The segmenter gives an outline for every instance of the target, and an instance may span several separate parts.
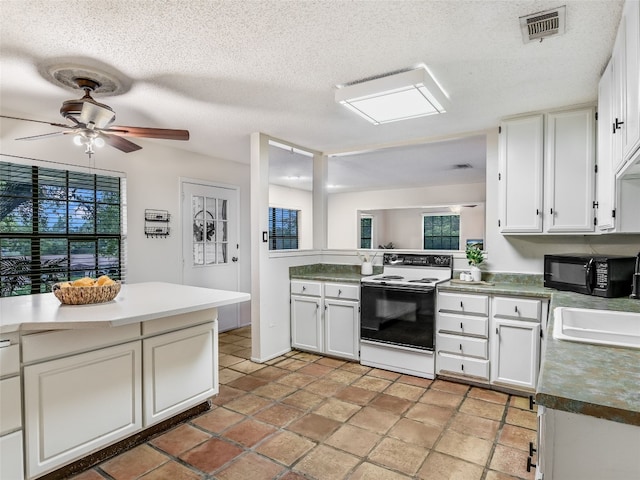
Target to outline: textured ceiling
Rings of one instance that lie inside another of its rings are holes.
[[[525,112],[596,101],[598,77],[608,60],[621,10],[622,0],[488,1],[349,1],[211,0],[135,1],[103,0],[99,1],[1,0],[0,110],[3,114],[60,122],[58,111],[63,100],[81,96],[50,83],[39,73],[55,63],[82,64],[116,74],[129,89],[121,95],[97,98],[116,110],[116,124],[191,130],[190,142],[170,142],[175,147],[237,162],[249,163],[249,134],[259,131],[318,151],[333,153],[493,129],[501,117]],[[424,62],[451,98],[451,110],[443,115],[373,126],[334,102],[334,86],[414,66]],[[518,17],[563,5],[567,5],[567,33],[561,36],[527,44],[522,43]],[[3,152],[11,151],[10,138],[49,132],[53,127],[24,122],[9,138],[3,138]],[[143,150],[128,155],[145,155]]]

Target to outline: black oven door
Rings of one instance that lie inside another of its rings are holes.
[[[433,350],[435,303],[435,289],[431,287],[414,288],[410,287],[369,284],[363,283],[361,287],[361,339],[428,350]]]

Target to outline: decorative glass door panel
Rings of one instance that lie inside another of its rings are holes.
[[[192,251],[193,251],[192,260],[194,266],[224,264],[228,263],[228,227],[227,200],[223,199],[204,196],[192,195],[191,200],[191,208],[193,228]]]

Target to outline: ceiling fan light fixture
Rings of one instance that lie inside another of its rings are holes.
[[[104,139],[100,137],[96,137],[93,141],[94,145],[99,148],[103,147],[105,145],[105,141]]]
[[[78,146],[83,146],[84,144],[84,138],[82,135],[78,134],[73,137],[73,143]]]
[[[449,105],[448,97],[424,65],[419,68],[383,76],[366,81],[356,82],[338,87],[335,93],[335,101],[372,123],[376,125],[437,114],[445,113]]]

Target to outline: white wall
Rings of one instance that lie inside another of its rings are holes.
[[[359,233],[358,210],[372,210],[404,207],[481,202],[485,202],[485,183],[479,184],[454,185],[382,190],[361,192],[335,193],[328,195],[328,239],[327,244],[329,249],[351,249],[356,248]],[[419,236],[419,230],[414,234]]]
[[[25,134],[22,124],[27,123],[3,119],[0,123],[1,139],[0,150],[2,154],[21,156],[60,163],[59,168],[72,165],[119,171],[127,174],[127,221],[128,243],[127,280],[130,283],[148,281],[161,281],[178,283],[182,281],[181,219],[179,189],[179,177],[184,177],[240,186],[240,247],[239,251],[240,291],[250,292],[250,257],[249,252],[250,220],[249,216],[250,194],[250,165],[197,155],[173,148],[175,142],[163,140],[136,140],[144,149],[126,154],[106,146],[97,150],[96,155],[90,160],[80,147],[76,147],[67,136],[27,142],[14,141],[21,131],[26,135],[34,134],[32,128]],[[147,238],[144,234],[144,212],[147,208],[167,210],[171,213],[171,235],[166,238]],[[242,324],[250,323],[250,304],[246,302],[240,305],[240,320]],[[2,155],[0,160],[11,161],[10,157]]]
[[[273,207],[299,210],[299,249],[311,249],[313,245],[313,196],[311,191],[292,188],[271,184],[269,187],[269,207]]]

